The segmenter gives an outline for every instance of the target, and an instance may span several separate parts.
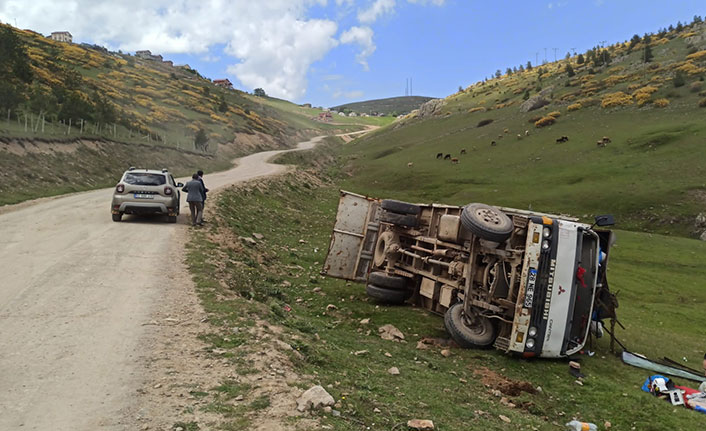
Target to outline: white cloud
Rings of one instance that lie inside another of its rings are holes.
[[[261,87],[274,96],[292,99],[302,97],[306,90],[306,74],[312,63],[324,57],[339,42],[334,38],[339,28],[334,21],[310,19],[306,16],[309,8],[315,5],[325,6],[328,0],[271,0],[260,2],[245,0],[205,0],[197,2],[185,0],[124,0],[120,1],[100,0],[68,0],[64,1],[36,0],[0,0],[0,21],[14,23],[15,18],[19,27],[32,29],[47,34],[53,31],[67,30],[72,33],[76,41],[90,41],[116,50],[131,51],[146,49],[162,54],[178,53],[199,54],[213,58],[208,48],[217,44],[227,45],[226,53],[235,56],[241,62],[228,68],[245,86],[252,88]]]
[[[358,20],[362,23],[369,24],[374,22],[380,17],[386,14],[393,13],[395,8],[396,3],[395,0],[375,0],[373,4],[367,9],[363,10],[359,10],[358,15]]]
[[[343,33],[340,38],[340,42],[343,44],[350,44],[354,43],[359,45],[363,49],[356,56],[357,61],[363,66],[364,70],[370,70],[366,59],[373,54],[376,49],[373,39],[374,31],[369,27],[365,26],[361,27],[355,25]]]
[[[444,5],[446,0],[408,0],[409,3],[425,5],[430,4],[437,6],[442,6]]]

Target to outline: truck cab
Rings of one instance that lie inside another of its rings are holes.
[[[614,298],[608,289],[606,269],[615,235],[611,231],[593,228],[612,224],[612,216],[598,216],[593,227],[574,218],[474,203],[462,207],[437,204],[414,204],[393,200],[381,200],[341,190],[336,220],[322,274],[365,283],[368,295],[382,302],[396,304],[412,302],[444,317],[445,327],[453,339],[462,347],[479,348],[493,346],[506,352],[528,357],[558,358],[573,355],[585,346],[593,320],[614,316]]]

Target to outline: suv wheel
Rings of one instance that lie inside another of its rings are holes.
[[[122,217],[122,213],[117,213],[119,214],[112,214],[112,220],[115,222],[120,222]]]

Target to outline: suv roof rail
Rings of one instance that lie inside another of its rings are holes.
[[[167,173],[168,171],[168,169],[167,168],[163,168],[162,171],[162,173]]]
[[[131,166],[127,169],[130,171],[132,171],[136,169],[134,166]]]

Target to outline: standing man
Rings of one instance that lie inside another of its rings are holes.
[[[203,204],[205,193],[205,189],[197,173],[192,175],[192,180],[188,182],[181,191],[188,192],[187,199],[191,214],[192,227],[197,225],[202,226],[203,224],[202,216],[203,212]]]
[[[205,202],[207,197],[206,193],[210,190],[205,187],[203,180],[203,177],[204,173],[201,169],[197,171],[198,178],[201,183],[203,187],[203,204],[205,208]],[[202,218],[201,222],[204,222],[203,217]]]

